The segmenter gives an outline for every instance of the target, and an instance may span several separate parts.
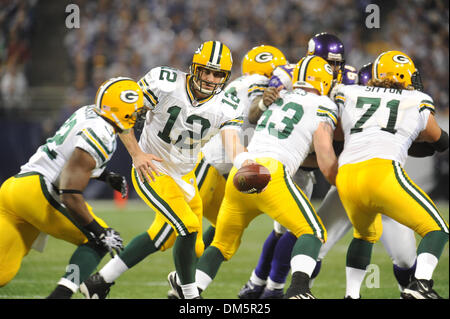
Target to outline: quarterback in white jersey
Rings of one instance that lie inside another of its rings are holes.
[[[144,91],[144,95],[152,111],[147,114],[146,125],[138,143],[144,152],[155,154],[164,161],[156,164],[160,172],[171,175],[185,175],[195,167],[198,152],[207,141],[221,130],[240,129],[242,122],[242,107],[238,98],[226,92],[212,95],[203,100],[196,101],[190,88],[189,81],[191,76],[181,71],[164,67],[159,67],[153,69],[142,78],[139,82]]]
[[[360,287],[370,260],[373,243],[378,241],[382,232],[381,215],[386,215],[412,229],[422,237],[417,250],[417,264],[414,276],[411,281],[401,294],[402,298],[415,299],[439,299],[439,295],[432,289],[432,275],[444,247],[448,241],[448,225],[431,199],[407,175],[402,167],[406,159],[409,147],[418,138],[431,144],[438,152],[448,148],[448,134],[441,130],[434,119],[434,106],[431,97],[418,91],[410,90],[415,69],[413,62],[406,54],[398,51],[389,51],[381,54],[374,62],[372,71],[373,79],[365,86],[350,86],[342,88],[334,98],[339,105],[339,114],[345,139],[344,149],[339,158],[339,169],[336,180],[336,186],[343,205],[354,228],[354,236],[347,253],[347,275],[352,275],[352,279],[347,281],[346,297],[359,298]]]
[[[143,94],[137,83],[128,78],[114,78],[102,84],[97,93],[96,104],[82,107],[74,113],[65,122],[53,137],[49,138],[21,168],[20,173],[4,182],[0,191],[0,286],[6,285],[15,275],[19,269],[22,259],[33,246],[43,249],[42,244],[35,242],[41,232],[69,242],[78,246],[71,259],[70,263],[79,267],[79,279],[67,274],[59,281],[58,285],[48,298],[70,298],[72,294],[78,290],[79,284],[89,276],[107,252],[118,251],[123,248],[122,240],[117,232],[107,226],[105,222],[94,215],[91,208],[84,200],[83,191],[91,178],[100,178],[120,191],[125,181],[120,175],[105,172],[105,167],[116,149],[116,134],[134,126],[136,119],[143,108]]]
[[[195,280],[194,266],[196,259],[203,253],[204,245],[202,239],[202,200],[199,194],[194,169],[200,149],[209,139],[220,131],[227,154],[232,159],[245,149],[239,142],[238,132],[242,124],[240,115],[241,109],[238,98],[222,91],[231,74],[232,62],[231,52],[227,46],[218,41],[206,41],[194,53],[189,73],[166,67],[158,67],[151,70],[138,82],[143,91],[145,104],[152,109],[147,115],[142,134],[138,144],[132,132],[120,136],[133,160],[132,180],[137,193],[156,214],[153,223],[147,231],[135,237],[121,254],[117,256],[87,282],[85,295],[89,298],[99,289],[103,289],[102,297],[105,297],[113,281],[148,255],[158,250],[162,251],[174,246],[174,260],[177,273],[181,282],[184,295],[187,299],[198,298],[198,292],[193,284]]]

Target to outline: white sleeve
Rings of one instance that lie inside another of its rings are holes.
[[[144,99],[144,104],[152,110],[154,110],[158,104],[161,91],[159,87],[160,83],[159,78],[162,71],[163,71],[161,67],[158,67],[151,70],[143,77],[138,81],[138,83],[143,91]]]
[[[323,102],[317,107],[316,116],[318,121],[321,122],[325,122],[329,123],[335,130],[337,123],[339,114],[338,110],[338,106],[328,98],[324,98],[321,102]]]
[[[419,112],[421,123],[421,131],[425,129],[428,122],[428,119],[430,115],[435,113],[435,107],[433,99],[428,95],[424,93],[422,97],[421,95],[421,100],[419,104]]]
[[[87,127],[83,129],[80,133],[75,146],[85,151],[91,155],[96,162],[96,169],[103,168],[112,156],[116,148],[116,138],[114,134],[113,135],[103,126],[98,127]]]

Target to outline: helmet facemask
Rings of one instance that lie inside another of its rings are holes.
[[[421,76],[418,70],[416,68],[416,71],[412,74],[411,78],[412,86],[413,86],[415,90],[422,91],[424,90],[423,83],[421,79]]]
[[[216,94],[220,93],[226,84],[230,76],[231,72],[223,70],[219,70],[211,68],[195,63],[193,63],[190,68],[192,76],[192,81],[193,89],[203,94],[210,95]],[[203,79],[203,72],[212,72],[215,77],[222,77],[221,81],[218,83],[208,81]],[[208,89],[207,86],[211,86],[211,89]]]

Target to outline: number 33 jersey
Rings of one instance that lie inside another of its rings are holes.
[[[113,126],[108,123],[96,113],[94,111],[95,105],[90,105],[82,107],[72,114],[57,131],[53,137],[47,139],[45,144],[39,147],[35,154],[30,158],[28,162],[21,167],[21,173],[33,172],[37,172],[43,175],[51,183],[58,185],[58,178],[64,166],[77,146],[88,153],[95,159],[96,167],[92,173],[92,177],[98,177],[104,169],[116,149],[116,135]]]
[[[301,89],[296,89],[292,92],[284,91],[279,92],[281,97],[276,101],[263,113],[258,121],[253,137],[248,147],[248,151],[252,153],[255,157],[270,157],[279,161],[284,165],[291,176],[296,172],[305,159],[313,150],[312,142],[314,133],[320,122],[326,122],[330,124],[334,130],[337,123],[337,106],[329,97],[307,92]]]
[[[139,141],[140,146],[144,152],[153,154],[163,159],[161,163],[153,162],[163,173],[171,175],[185,175],[195,167],[199,150],[210,138],[222,129],[240,129],[243,122],[242,115],[242,104],[236,96],[225,92],[210,96],[202,100],[195,100],[190,84],[191,75],[168,67],[157,67],[149,71],[138,83],[143,90],[145,103],[151,110],[147,115],[145,125]]]
[[[406,162],[408,148],[426,126],[430,112],[434,113],[435,108],[431,97],[424,93],[417,91],[403,90],[366,86],[350,85],[341,87],[334,98],[339,107],[339,115],[345,138],[344,149],[339,158],[339,166],[350,163],[356,163],[375,158],[387,159],[397,161],[402,165]]]

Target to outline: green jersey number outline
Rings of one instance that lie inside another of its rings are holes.
[[[52,160],[56,159],[57,155],[57,153],[53,150],[51,148],[50,144],[54,143],[56,146],[60,145],[64,142],[68,135],[75,125],[77,121],[75,117],[75,112],[70,118],[63,123],[63,124],[58,130],[53,137],[49,138],[46,140],[46,144],[42,146],[42,149],[49,157]]]
[[[195,148],[198,143],[186,143],[185,140],[189,138],[191,140],[195,138],[201,139],[207,131],[211,126],[209,120],[194,114],[189,116],[186,120],[188,124],[200,123],[201,127],[200,134],[188,130],[179,135],[174,143],[170,137],[170,134],[175,123],[181,111],[180,107],[175,105],[168,108],[169,117],[162,131],[159,131],[157,135],[159,137],[165,142],[169,144],[173,144],[178,147],[184,149],[191,149]]]
[[[175,69],[168,67],[161,67],[161,71],[160,73],[159,80],[165,80],[169,82],[176,82],[177,76],[177,72],[176,74]]]
[[[293,130],[295,125],[299,123],[304,114],[303,106],[297,103],[293,102],[289,102],[283,105],[283,101],[281,98],[274,102],[278,105],[282,106],[281,111],[288,112],[289,110],[293,110],[296,112],[291,116],[285,116],[280,122],[286,125],[282,131],[275,129],[276,123],[268,121],[273,113],[273,111],[269,109],[264,112],[262,116],[264,116],[263,120],[256,126],[255,131],[261,131],[267,127],[269,134],[276,137],[280,139],[285,139],[289,137]]]
[[[350,134],[357,133],[363,131],[362,127],[377,110],[381,104],[381,98],[359,97],[357,99],[356,108],[363,108],[364,105],[371,105],[362,116],[358,120],[350,131]],[[388,121],[386,127],[382,127],[381,130],[394,134],[398,131],[395,128],[396,123],[398,114],[398,110],[400,102],[401,101],[393,99],[386,103],[386,107],[390,109]]]

